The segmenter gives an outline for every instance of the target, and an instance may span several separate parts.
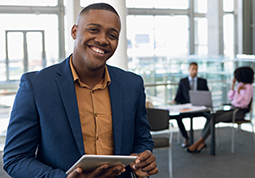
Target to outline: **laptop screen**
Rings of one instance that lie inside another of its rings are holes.
[[[210,91],[205,91],[199,90],[193,91],[195,90],[189,90],[190,102],[193,106],[204,106],[212,108],[213,107],[211,93]]]

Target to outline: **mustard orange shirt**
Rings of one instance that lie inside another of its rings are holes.
[[[81,82],[77,73],[72,63],[72,57],[70,57],[70,64],[73,77],[75,85],[76,94],[78,105],[81,126],[85,151],[86,154],[105,155],[113,155],[114,151],[113,135],[112,128],[112,118],[110,98],[109,91],[108,87],[111,81],[106,65],[105,68],[105,72],[104,77],[94,88],[90,88],[87,84]]]

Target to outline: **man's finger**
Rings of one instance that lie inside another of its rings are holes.
[[[99,172],[98,173],[100,174],[93,174],[93,178],[95,177],[98,178],[113,177],[115,177],[119,175],[123,172],[125,172],[125,168],[121,166],[115,166],[113,167],[108,167],[108,168],[104,170],[103,174]],[[92,172],[95,173],[97,172]]]
[[[105,172],[106,172],[106,171],[109,167],[109,165],[105,164],[107,165],[103,165],[95,169],[90,175],[92,177],[98,177]]]
[[[159,171],[159,170],[156,166],[156,168],[148,172],[149,175],[153,175],[158,173]]]
[[[75,169],[69,174],[68,174],[67,178],[75,178],[79,176],[82,172],[82,169],[81,168],[77,168]]]
[[[152,154],[153,153],[149,150],[145,150],[144,152],[140,153],[138,159],[137,158],[136,163],[142,162],[143,161],[149,158]]]
[[[132,169],[136,170],[140,168],[145,167],[145,166],[150,164],[154,161],[155,161],[156,158],[155,157],[151,152],[152,151],[147,150],[145,151],[140,154],[139,155],[138,159],[134,162],[136,163],[132,165]]]
[[[155,169],[156,167],[157,169],[157,165],[156,161],[155,161],[151,162],[151,163],[144,166],[142,166],[141,170],[144,172],[149,172]]]
[[[151,154],[152,156],[152,152],[150,150],[146,150],[144,151],[140,154],[139,155],[140,159],[145,158],[143,159],[147,159]]]
[[[129,164],[130,167],[133,167],[133,165],[138,163],[139,161],[140,163],[139,156],[139,155],[135,153],[133,153],[128,156],[137,156],[136,160]]]

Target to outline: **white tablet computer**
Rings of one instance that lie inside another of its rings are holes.
[[[108,164],[111,167],[118,165],[123,165],[127,166],[128,165],[137,159],[137,156],[128,156],[110,155],[84,155],[65,173],[68,174],[73,170],[78,167],[80,167],[85,171],[92,171],[98,167],[104,164]]]

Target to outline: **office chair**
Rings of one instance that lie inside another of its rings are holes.
[[[154,142],[154,149],[161,148],[168,148],[169,164],[168,162],[169,170],[169,177],[171,178],[173,177],[172,168],[172,152],[171,148],[172,138],[172,132],[170,129],[169,116],[169,112],[168,110],[153,108],[147,108],[147,115],[148,121],[151,127],[151,132],[152,138]]]
[[[223,121],[221,122],[226,123],[232,123],[232,130],[231,147],[231,152],[234,153],[234,147],[235,133],[235,129],[234,124],[237,124],[238,125],[237,130],[238,132],[236,133],[241,134],[239,133],[241,130],[241,124],[248,123],[252,124],[251,125],[252,131],[251,133],[253,138],[254,150],[255,148],[255,138],[253,125],[252,121],[253,117],[253,113],[252,106],[253,98],[252,98],[248,106],[248,112],[244,116],[249,115],[248,119],[245,119],[245,116],[244,119],[240,121],[236,121],[236,114],[240,109],[241,108],[236,108],[233,113],[232,119],[233,120],[229,122]],[[240,135],[239,137],[239,143],[242,144],[242,140],[240,139]]]

